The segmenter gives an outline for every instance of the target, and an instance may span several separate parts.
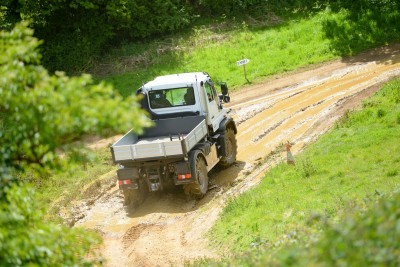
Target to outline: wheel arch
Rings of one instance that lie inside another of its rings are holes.
[[[220,131],[224,132],[225,130],[230,128],[233,129],[235,135],[236,133],[237,135],[237,128],[235,123],[233,119],[234,118],[229,117],[227,118],[226,118],[222,121],[221,122],[219,126],[218,131]]]
[[[194,169],[196,165],[196,160],[198,156],[202,157],[206,165],[208,166],[208,164],[205,156],[202,150],[198,149],[195,149],[189,152],[189,160],[192,174],[193,176],[193,171],[195,171]]]

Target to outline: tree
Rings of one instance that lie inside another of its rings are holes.
[[[20,266],[29,264],[43,266],[57,266],[88,265],[92,264],[85,257],[94,239],[91,235],[76,229],[71,229],[42,221],[43,212],[35,200],[33,187],[23,184],[16,179],[16,174],[23,176],[26,170],[35,170],[40,173],[56,164],[56,150],[67,151],[69,143],[87,134],[107,134],[117,131],[121,132],[133,127],[138,131],[149,123],[139,106],[134,96],[124,99],[114,92],[113,88],[103,83],[95,84],[90,76],[68,77],[62,73],[51,75],[40,64],[39,41],[32,36],[33,31],[27,27],[27,23],[20,23],[10,32],[4,31],[0,32],[0,266]]]
[[[157,34],[161,34],[179,29],[189,24],[190,18],[187,6],[183,0],[111,0],[107,1],[93,0],[60,0],[56,1],[38,0],[6,0],[0,6],[0,24],[1,22],[1,10],[4,9],[5,19],[6,24],[12,24],[19,19],[29,19],[37,37],[45,41],[43,48],[44,54],[44,64],[52,71],[58,70],[81,71],[89,65],[94,56],[99,56],[110,43],[114,45],[123,41],[147,37]]]
[[[10,32],[0,32],[0,108],[1,119],[0,132],[0,155],[2,155],[2,163],[15,168],[24,168],[27,164],[42,167],[53,162],[55,149],[64,149],[63,145],[68,144],[85,134],[105,134],[116,130],[121,131],[132,127],[138,130],[144,125],[148,124],[146,118],[140,109],[134,95],[124,100],[114,91],[112,87],[103,83],[95,84],[89,74],[78,77],[68,77],[61,72],[51,75],[40,64],[39,41],[32,37],[32,30],[28,29],[25,24],[19,24]]]

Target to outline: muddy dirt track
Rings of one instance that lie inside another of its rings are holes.
[[[228,198],[245,190],[261,180],[266,169],[270,166],[272,161],[269,155],[287,141],[294,143],[292,150],[294,154],[328,130],[345,111],[357,107],[363,99],[377,91],[382,83],[394,77],[400,77],[400,44],[377,49],[352,58],[332,62],[293,73],[270,79],[262,84],[247,87],[239,92],[230,94],[232,101],[227,107],[232,109],[231,113],[238,125],[238,155],[236,164],[228,169],[212,171],[209,175],[212,183],[206,197],[199,201],[188,201],[182,192],[152,195],[137,210],[129,212],[123,208],[123,199],[115,185],[94,203],[86,207],[82,218],[75,225],[97,230],[105,237],[102,252],[107,261],[107,266],[180,266],[197,258],[206,257],[218,257],[218,253],[209,247],[206,233],[213,225]]]

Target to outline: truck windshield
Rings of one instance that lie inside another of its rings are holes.
[[[194,91],[193,87],[186,87],[182,88],[177,88],[158,90],[149,91],[148,96],[149,96],[150,108],[154,109],[173,107],[182,106],[194,105],[195,103]]]

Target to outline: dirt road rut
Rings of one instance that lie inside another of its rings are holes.
[[[260,180],[269,164],[264,162],[265,157],[286,141],[295,143],[292,150],[295,153],[329,129],[338,118],[347,110],[356,107],[363,99],[376,91],[382,83],[394,77],[400,76],[400,45],[393,45],[371,51],[353,58],[333,62],[294,73],[274,78],[262,84],[247,87],[237,93],[230,94],[232,101],[227,107],[232,109],[232,114],[238,124],[238,151],[237,164],[225,170],[213,171],[210,174],[212,184],[205,198],[200,201],[187,201],[182,192],[167,194],[151,195],[140,208],[130,213],[123,208],[123,199],[117,188],[113,187],[93,204],[86,207],[83,218],[75,225],[98,230],[104,237],[103,255],[107,258],[107,266],[182,266],[185,262],[204,257],[219,257],[216,252],[209,248],[206,234],[217,218],[227,198],[249,188]]]

